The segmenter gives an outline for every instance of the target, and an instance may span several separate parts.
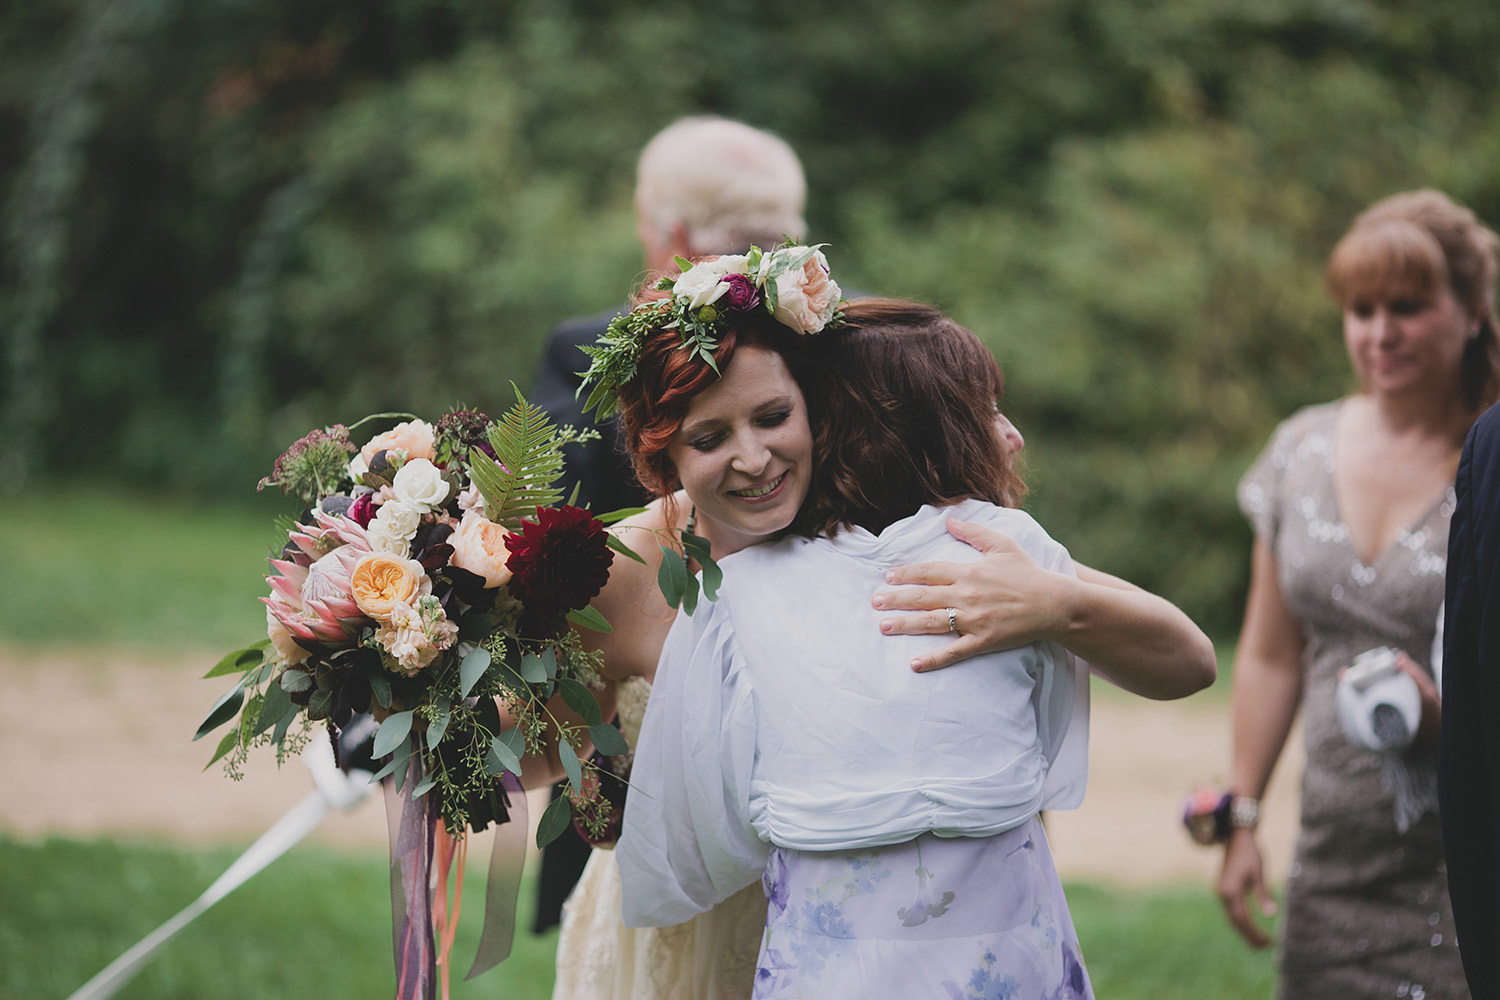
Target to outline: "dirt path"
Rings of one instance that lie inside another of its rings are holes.
[[[0,832],[30,838],[51,834],[164,838],[189,843],[246,842],[264,830],[313,788],[301,762],[291,761],[278,770],[271,752],[252,759],[242,782],[230,782],[218,767],[203,770],[215,740],[191,741],[191,735],[227,682],[197,680],[216,659],[215,651],[162,653],[38,650],[0,645],[0,759],[9,762],[0,785]],[[1226,779],[1228,771],[1227,705],[1204,699],[1160,704],[1096,690],[1091,721],[1091,771],[1086,802],[1078,811],[1049,813],[1046,823],[1063,877],[1137,884],[1183,879],[1209,886],[1219,854],[1190,843],[1178,820],[1182,798],[1195,784]],[[1270,876],[1280,882],[1289,862],[1300,756],[1295,736],[1265,807],[1264,843]],[[387,829],[382,806],[374,796],[351,812],[332,815],[312,836],[323,842],[384,850]]]

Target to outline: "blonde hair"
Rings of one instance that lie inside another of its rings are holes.
[[[729,119],[703,116],[680,119],[656,135],[646,146],[638,160],[636,203],[642,219],[663,234],[679,223],[684,227],[694,256],[742,252],[752,244],[767,248],[781,243],[784,237],[804,238],[806,185],[800,160],[786,142],[771,134]]]
[[[1464,311],[1477,323],[1477,331],[1465,345],[1461,377],[1467,404],[1473,409],[1491,404],[1500,396],[1500,333],[1495,319],[1497,274],[1500,269],[1500,237],[1472,213],[1437,190],[1423,189],[1390,196],[1370,206],[1356,218],[1330,255],[1324,278],[1330,295],[1346,310],[1357,303],[1386,302],[1402,299],[1429,300],[1447,287]]]

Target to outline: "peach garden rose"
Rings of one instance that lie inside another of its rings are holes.
[[[365,469],[376,453],[383,450],[403,450],[407,460],[420,459],[433,460],[436,455],[435,448],[436,434],[433,425],[421,420],[412,420],[401,423],[390,429],[371,438],[360,450],[358,458]]]
[[[507,584],[512,574],[506,565],[510,553],[506,543],[507,529],[487,519],[480,510],[470,509],[464,513],[457,529],[447,540],[454,550],[449,562],[454,565],[484,578],[486,588],[495,588]]]
[[[831,321],[837,310],[842,294],[838,284],[830,277],[827,261],[821,251],[816,251],[800,268],[787,271],[777,277],[777,302],[774,314],[778,321],[799,333],[806,334],[819,332]]]
[[[351,595],[362,612],[380,623],[387,623],[397,603],[414,605],[419,597],[431,592],[431,582],[420,563],[411,559],[378,552],[364,556],[355,567],[351,577]]]

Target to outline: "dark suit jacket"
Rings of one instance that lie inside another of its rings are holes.
[[[1461,956],[1473,997],[1500,997],[1500,409],[1497,405],[1483,414],[1473,427],[1464,446],[1456,481],[1457,506],[1451,522],[1447,572],[1439,781],[1448,882]]]
[[[639,484],[618,440],[617,424],[613,418],[597,425],[583,413],[583,399],[576,395],[589,360],[578,348],[582,345],[592,345],[606,330],[610,320],[624,311],[625,306],[589,317],[572,319],[559,324],[549,334],[531,401],[545,410],[557,425],[571,424],[580,428],[592,426],[601,432],[602,440],[564,448],[567,466],[562,483],[565,499],[576,483],[579,487],[579,503],[597,513],[646,504],[650,497]]]

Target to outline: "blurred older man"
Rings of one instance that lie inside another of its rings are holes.
[[[786,238],[803,239],[806,186],[801,163],[788,144],[776,136],[735,121],[714,117],[692,117],[679,120],[656,135],[643,150],[638,161],[635,200],[637,232],[648,277],[673,268],[673,258],[745,252],[753,245],[770,248]],[[588,425],[576,394],[586,360],[577,347],[595,342],[622,308],[565,322],[551,330],[532,399],[558,424]],[[580,502],[599,512],[639,504],[646,499],[618,445],[613,420],[598,426],[604,440],[567,449],[567,491],[578,483]]]

